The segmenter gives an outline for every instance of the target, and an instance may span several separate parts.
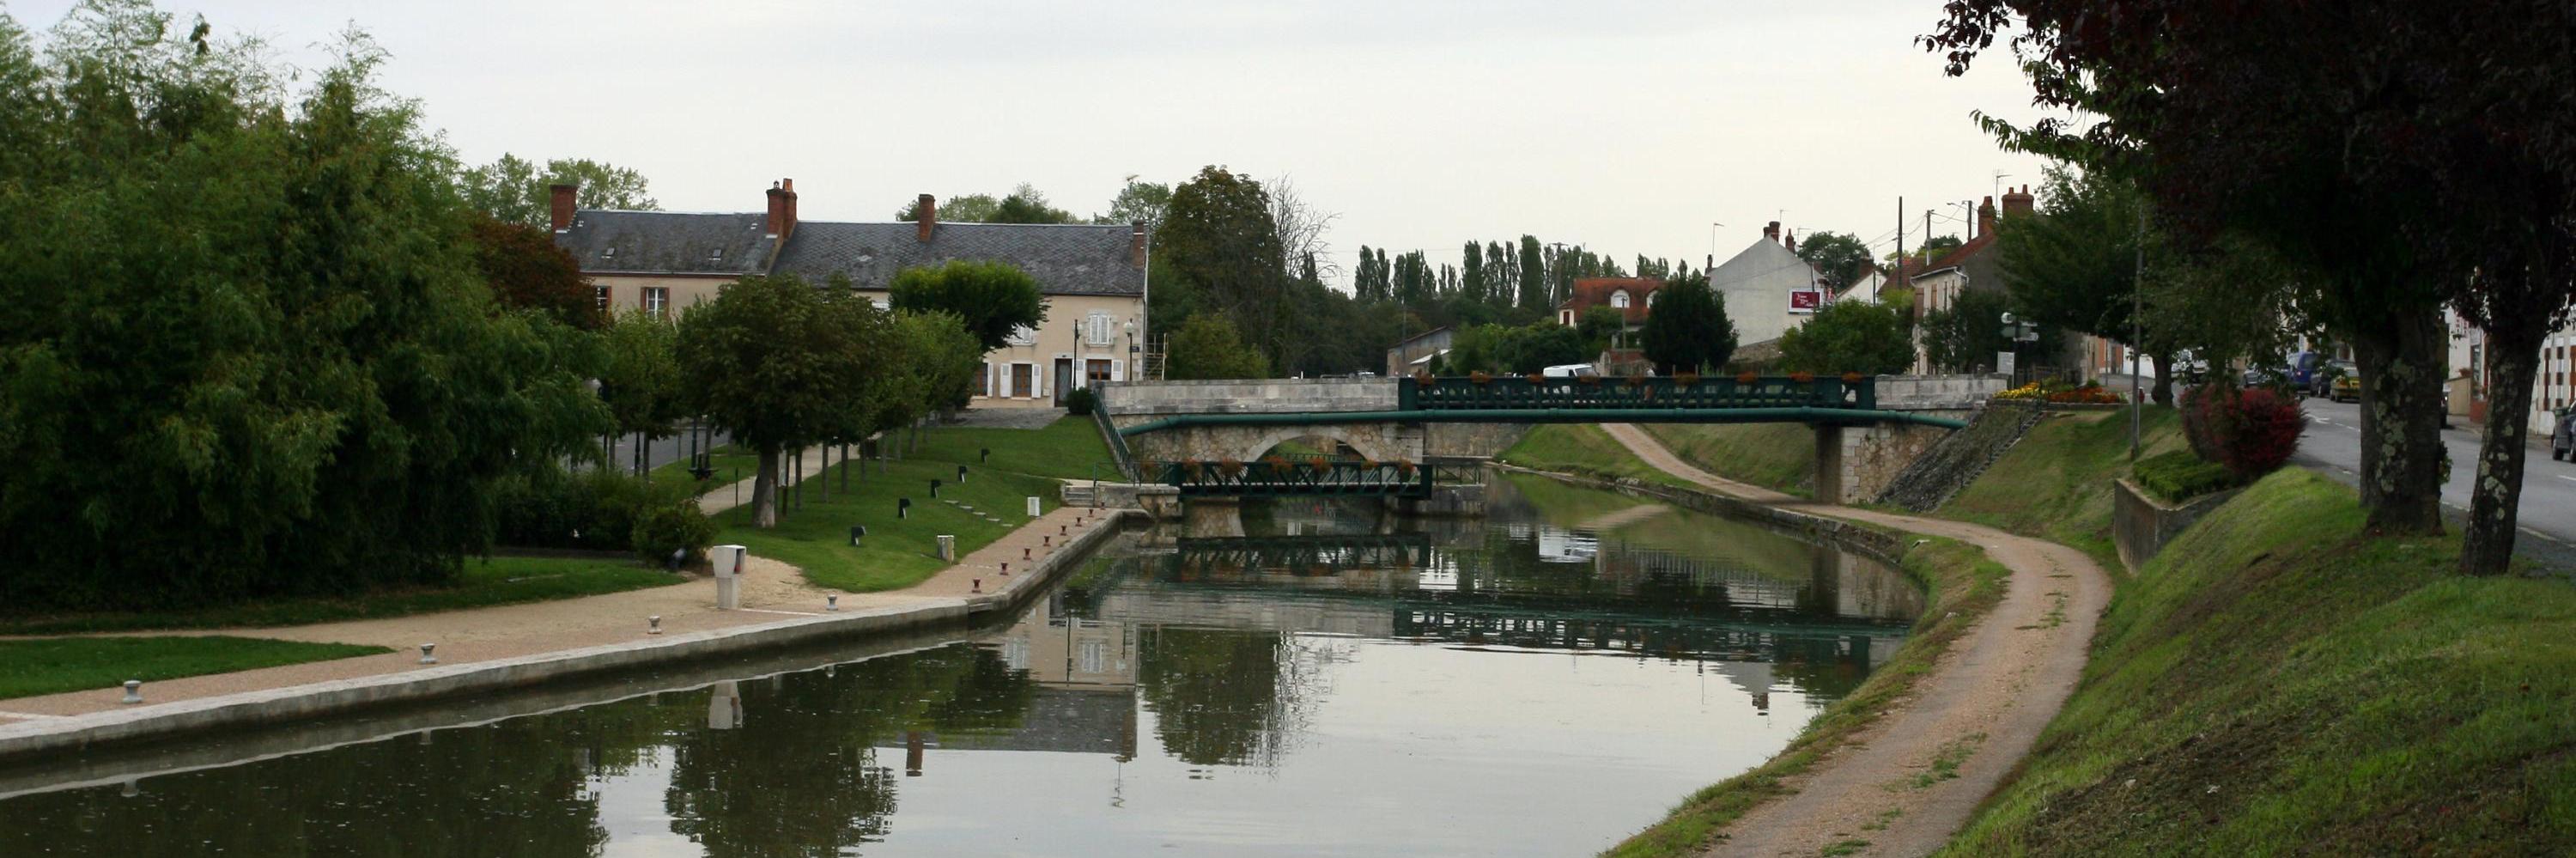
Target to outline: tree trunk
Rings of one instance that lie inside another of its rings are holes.
[[[822,455],[821,469],[818,474],[818,502],[825,503],[829,502],[831,487],[831,444],[821,445]]]
[[[841,445],[841,454],[843,465],[840,473],[842,489],[847,493],[852,469],[849,463],[849,446],[846,442]]]
[[[2486,334],[2488,373],[2488,409],[2482,432],[2459,570],[2468,575],[2499,575],[2508,571],[2517,535],[2518,507],[2525,472],[2526,440],[2540,346],[2546,335],[2540,324],[2549,314],[2537,313],[2510,320],[2499,318]]]
[[[2392,310],[2371,324],[2358,326],[2353,344],[2361,381],[2360,502],[2366,512],[2365,526],[2374,532],[2432,534],[2442,531],[2439,507],[2442,465],[2447,455],[2440,436],[2445,407],[2441,383],[2447,334],[2437,313],[2429,308],[2418,310]]]
[[[2153,402],[2161,406],[2171,406],[2174,402],[2174,384],[2172,360],[2171,355],[2157,354],[2149,357],[2155,374],[2151,392]]]
[[[753,492],[753,522],[755,527],[762,529],[774,528],[777,523],[776,493],[779,453],[775,446],[766,446],[759,449]]]

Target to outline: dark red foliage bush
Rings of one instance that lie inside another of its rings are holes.
[[[2306,421],[2303,409],[2294,398],[2269,388],[2240,389],[2226,384],[2209,384],[2186,391],[2180,404],[2185,436],[2196,455],[2221,465],[2239,480],[2249,482],[2280,467],[2294,454]]]

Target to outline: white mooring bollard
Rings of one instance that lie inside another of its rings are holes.
[[[422,643],[420,646],[421,656],[417,663],[424,665],[437,664],[438,660],[434,655],[435,643]]]
[[[938,558],[945,562],[955,562],[955,536],[942,534],[936,536]]]
[[[124,695],[121,703],[128,704],[138,704],[143,702],[143,698],[140,692],[141,681],[129,679],[123,683]]]
[[[1042,515],[1042,510],[1040,498],[1035,496],[1030,496],[1026,498],[1026,511],[1029,518],[1034,519]]]

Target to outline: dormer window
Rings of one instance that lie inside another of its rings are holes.
[[[1624,309],[1630,306],[1630,296],[1625,290],[1615,290],[1610,297],[1610,307]]]
[[[723,258],[724,249],[718,248],[712,251],[710,259],[714,261],[721,261]]]

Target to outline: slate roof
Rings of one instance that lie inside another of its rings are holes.
[[[776,264],[775,273],[797,275],[818,283],[835,273],[845,274],[860,288],[885,288],[895,273],[906,268],[941,264],[951,260],[1002,261],[1018,267],[1038,280],[1043,294],[1133,296],[1144,293],[1144,271],[1131,263],[1131,227],[1126,225],[1059,225],[939,223],[930,242],[918,241],[916,223],[861,223],[800,221]]]
[[[557,245],[572,255],[586,274],[703,274],[733,276],[762,273],[769,261],[774,241],[764,234],[764,213],[694,213],[610,210],[584,210],[577,212],[571,229],[555,236]]]

